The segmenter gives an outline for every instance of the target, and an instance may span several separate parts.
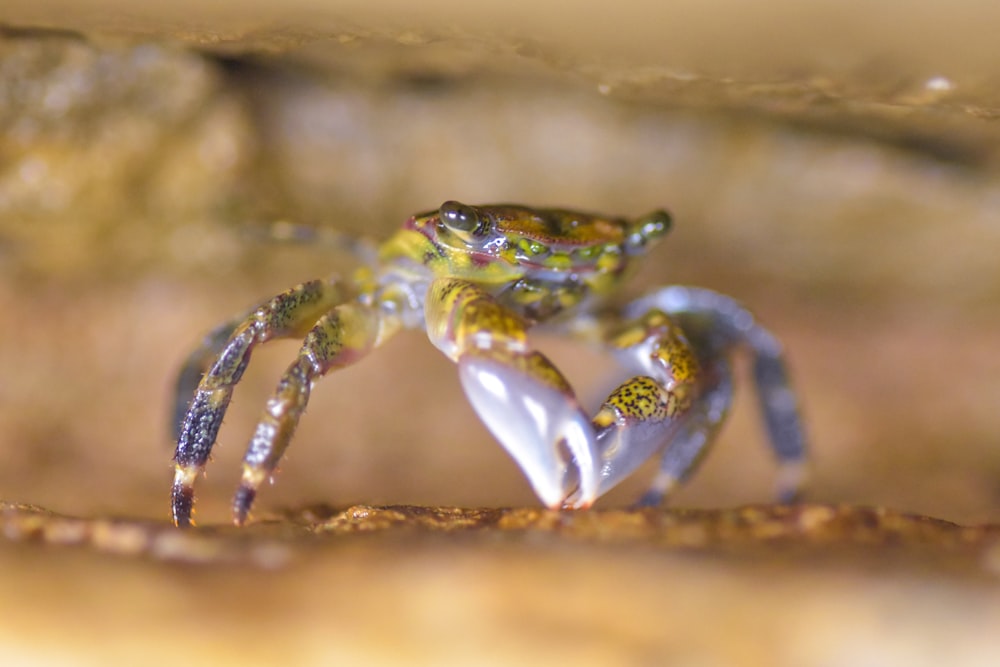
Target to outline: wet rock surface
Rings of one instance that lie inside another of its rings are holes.
[[[28,505],[3,503],[3,534],[10,540],[54,546],[81,546],[112,555],[133,556],[184,563],[226,564],[240,556],[268,568],[284,564],[279,557],[270,564],[245,546],[285,544],[287,556],[297,548],[326,544],[361,533],[411,536],[420,540],[437,533],[467,533],[517,541],[533,535],[586,545],[636,545],[670,550],[689,549],[708,552],[786,550],[790,553],[829,548],[878,551],[879,546],[898,549],[897,557],[922,551],[953,557],[957,563],[970,556],[968,572],[994,576],[1000,525],[965,526],[924,516],[871,507],[814,505],[777,506],[767,505],[715,510],[654,509],[557,512],[534,508],[479,508],[357,505],[342,509],[319,505],[259,519],[244,529],[214,526],[207,529],[177,530],[158,521],[126,519],[69,517]]]
[[[846,664],[876,656],[882,664],[933,664],[944,649],[960,664],[988,664],[1000,646],[993,630],[1000,614],[996,593],[1000,562],[1000,526],[967,526],[879,509],[841,506],[747,507],[728,510],[660,510],[557,513],[525,508],[487,509],[404,506],[313,507],[272,516],[243,528],[211,527],[179,531],[162,522],[62,517],[36,508],[6,504],[0,516],[0,564],[19,576],[0,579],[7,655],[63,660],[82,655],[100,662],[128,658],[139,645],[148,664],[169,664],[180,636],[195,663],[356,660],[374,664],[420,661],[460,665],[471,659],[499,663],[548,664],[555,653],[583,664],[660,664],[662,660],[714,664]],[[98,640],[81,632],[86,627],[104,628],[115,640]],[[85,620],[88,610],[100,608],[100,621]]]

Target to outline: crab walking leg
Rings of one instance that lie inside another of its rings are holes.
[[[757,322],[751,313],[731,298],[707,289],[675,286],[655,291],[629,305],[625,313],[656,307],[668,313],[679,322],[702,356],[721,357],[740,347],[748,348],[753,356],[753,376],[771,447],[780,465],[776,493],[779,500],[789,502],[798,497],[805,482],[807,444],[797,401],[791,387],[782,348],[775,336]]]
[[[319,320],[306,336],[296,360],[286,370],[268,402],[244,456],[242,479],[233,501],[233,517],[237,526],[244,523],[261,483],[270,478],[291,440],[298,423],[307,405],[313,382],[332,370],[346,366],[366,355],[375,344],[379,331],[379,311],[354,303],[339,306]]]
[[[171,427],[172,436],[175,442],[180,439],[183,425],[194,394],[206,372],[216,360],[236,329],[248,319],[254,311],[251,311],[218,326],[207,334],[199,346],[191,352],[179,371],[175,385]]]
[[[683,423],[662,454],[658,472],[648,489],[635,504],[640,507],[661,505],[670,492],[690,476],[706,454],[727,414],[732,402],[733,389],[730,364],[723,356],[712,362],[702,362],[703,375],[697,407]]]
[[[608,491],[678,436],[696,413],[696,394],[704,378],[704,373],[696,358],[694,351],[678,326],[663,311],[651,310],[611,332],[606,340],[624,366],[641,374],[628,379],[610,394],[594,418],[601,461],[600,495]]]
[[[235,386],[240,380],[255,346],[272,339],[301,336],[324,313],[345,297],[339,284],[317,280],[301,284],[276,296],[253,311],[241,322],[235,325],[224,343],[219,342],[227,323],[208,336],[202,346],[191,355],[182,370],[179,384],[190,381],[204,361],[210,351],[217,349],[216,356],[209,369],[201,377],[184,419],[180,422],[174,459],[175,473],[172,491],[172,514],[175,525],[189,525],[193,509],[193,486],[209,457]]]
[[[578,485],[576,506],[587,507],[597,498],[598,476],[595,435],[589,418],[582,409],[570,385],[554,365],[542,354],[529,348],[526,337],[527,323],[516,314],[498,303],[481,288],[463,280],[442,278],[431,283],[425,305],[427,331],[431,342],[456,363],[465,393],[481,419],[519,465],[543,502],[551,508],[559,508]],[[564,442],[572,461],[559,451]]]

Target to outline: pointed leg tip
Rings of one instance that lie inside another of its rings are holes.
[[[644,509],[651,508],[655,509],[660,507],[664,501],[664,494],[656,491],[648,491],[639,497],[633,505],[633,509]]]
[[[776,499],[781,504],[792,504],[798,502],[802,499],[804,489],[806,485],[808,474],[806,463],[800,460],[794,460],[782,463],[779,469],[776,484]]]
[[[790,505],[798,503],[803,500],[803,493],[802,489],[795,488],[797,489],[779,489],[776,495],[776,500],[779,505]]]
[[[172,500],[171,502],[173,522],[175,526],[183,528],[193,525],[192,517],[193,513],[194,494],[192,488],[183,485],[175,484],[172,491]]]
[[[194,483],[201,469],[196,466],[185,466],[177,464],[171,494],[171,506],[174,525],[178,527],[187,527],[193,525],[194,501]]]
[[[246,523],[249,513],[250,508],[253,503],[257,493],[256,489],[243,483],[238,489],[233,500],[233,521],[236,526],[242,526]]]

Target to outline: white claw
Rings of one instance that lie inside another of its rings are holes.
[[[458,363],[459,376],[468,399],[485,425],[519,465],[540,499],[550,508],[558,509],[575,490],[573,507],[587,507],[597,499],[599,475],[595,433],[589,419],[574,398],[494,359],[485,356],[469,355],[461,358]],[[565,442],[574,461],[567,461],[558,448],[561,441]]]

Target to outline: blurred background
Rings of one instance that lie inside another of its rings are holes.
[[[571,11],[560,3],[327,2],[179,4],[145,7],[126,0],[11,2],[0,18],[0,497],[74,515],[166,520],[171,472],[168,406],[175,371],[203,333],[244,308],[304,279],[349,271],[357,260],[336,249],[268,243],[247,229],[280,219],[384,239],[409,215],[451,198],[475,203],[506,201],[633,215],[664,206],[675,215],[675,228],[629,286],[632,294],[671,282],[711,287],[746,302],[786,345],[813,450],[809,501],[883,506],[965,524],[1000,522],[1000,354],[1000,261],[1000,100],[994,31],[1000,8],[971,0],[944,9],[930,2],[884,3],[865,9],[827,2],[747,8],[728,3],[587,2]],[[400,336],[359,365],[321,381],[276,483],[257,500],[261,511],[307,504],[398,503],[501,506],[537,503],[525,480],[467,407],[452,366],[417,331]],[[718,508],[770,501],[774,470],[746,373],[741,374],[735,411],[702,470],[675,500],[681,507]],[[203,524],[225,523],[244,448],[268,393],[297,348],[291,341],[261,349],[236,394],[207,476],[199,486],[199,518]],[[579,345],[542,337],[538,342],[596,404],[608,360]],[[601,501],[601,508],[623,507],[645,487],[652,468]]]

